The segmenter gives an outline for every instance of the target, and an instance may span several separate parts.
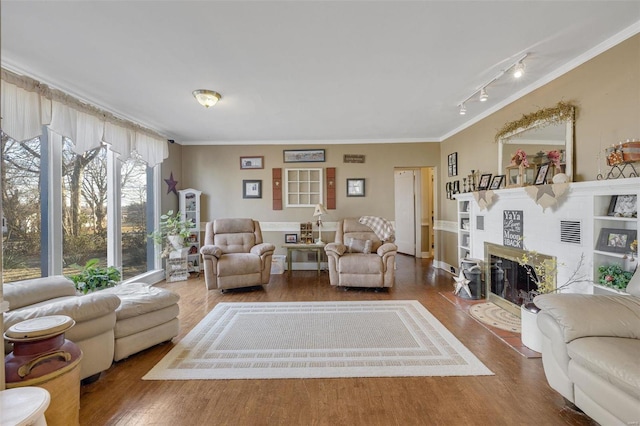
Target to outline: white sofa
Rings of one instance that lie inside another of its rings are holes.
[[[3,299],[9,303],[9,311],[4,313],[4,332],[13,325],[25,320],[50,315],[66,315],[75,320],[76,324],[65,333],[65,337],[78,345],[84,354],[81,363],[81,379],[96,375],[110,367],[114,358],[114,329],[116,322],[116,310],[120,304],[120,299],[114,294],[99,292],[78,296],[73,282],[63,276],[48,277],[3,284]],[[11,352],[11,345],[5,341],[5,353]]]
[[[545,294],[536,297],[533,302],[541,309],[537,318],[537,323],[543,335],[542,348],[542,359],[546,377],[551,387],[601,425],[623,425],[640,424],[640,268],[638,268],[627,288],[628,295]]]

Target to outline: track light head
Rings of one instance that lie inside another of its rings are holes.
[[[521,61],[519,61],[514,67],[513,74],[514,78],[519,78],[523,76],[524,75],[525,67],[523,62]]]
[[[463,103],[459,105],[461,106],[460,107],[459,114],[461,115],[465,115],[467,110],[466,111],[466,107],[464,103]]]
[[[483,88],[480,90],[479,101],[482,102],[486,102],[488,99],[488,95],[485,88]]]

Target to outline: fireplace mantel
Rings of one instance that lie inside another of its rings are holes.
[[[593,282],[597,282],[597,267],[603,264],[617,263],[629,271],[637,266],[637,259],[629,260],[624,254],[599,251],[595,249],[601,228],[611,228],[638,231],[638,218],[620,218],[607,216],[610,200],[614,195],[636,195],[636,211],[640,194],[640,178],[621,179],[570,183],[567,191],[555,206],[543,210],[526,192],[524,188],[512,188],[495,190],[493,202],[488,208],[481,210],[472,193],[456,194],[458,204],[459,248],[460,257],[466,256],[477,259],[485,259],[484,241],[503,245],[503,215],[506,210],[522,211],[523,235],[523,243],[526,250],[536,251],[556,257],[559,265],[557,281],[559,285],[567,281],[576,268],[583,253],[584,257],[582,274],[588,276],[589,282],[575,283],[567,288],[566,292],[587,293],[594,293]],[[468,219],[468,230],[461,229],[461,221]],[[463,206],[468,206],[468,212],[461,211]]]

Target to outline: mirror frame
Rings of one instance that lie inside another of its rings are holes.
[[[565,123],[565,153],[566,159],[565,174],[569,177],[569,181],[573,181],[574,168],[573,165],[574,135],[575,106],[568,103],[560,102],[554,107],[541,109],[533,113],[525,115],[520,119],[505,124],[501,130],[496,134],[495,139],[499,145],[498,154],[498,169],[502,174],[503,164],[503,153],[504,145],[508,143],[511,138],[525,131],[535,128],[539,128],[553,124],[558,124]]]

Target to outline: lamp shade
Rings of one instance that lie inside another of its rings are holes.
[[[203,89],[193,90],[193,95],[200,104],[205,107],[208,108],[215,105],[221,98],[220,94],[214,91]]]
[[[322,214],[327,214],[327,212],[323,204],[317,204],[315,207],[315,209],[313,215],[314,217],[324,215]]]

